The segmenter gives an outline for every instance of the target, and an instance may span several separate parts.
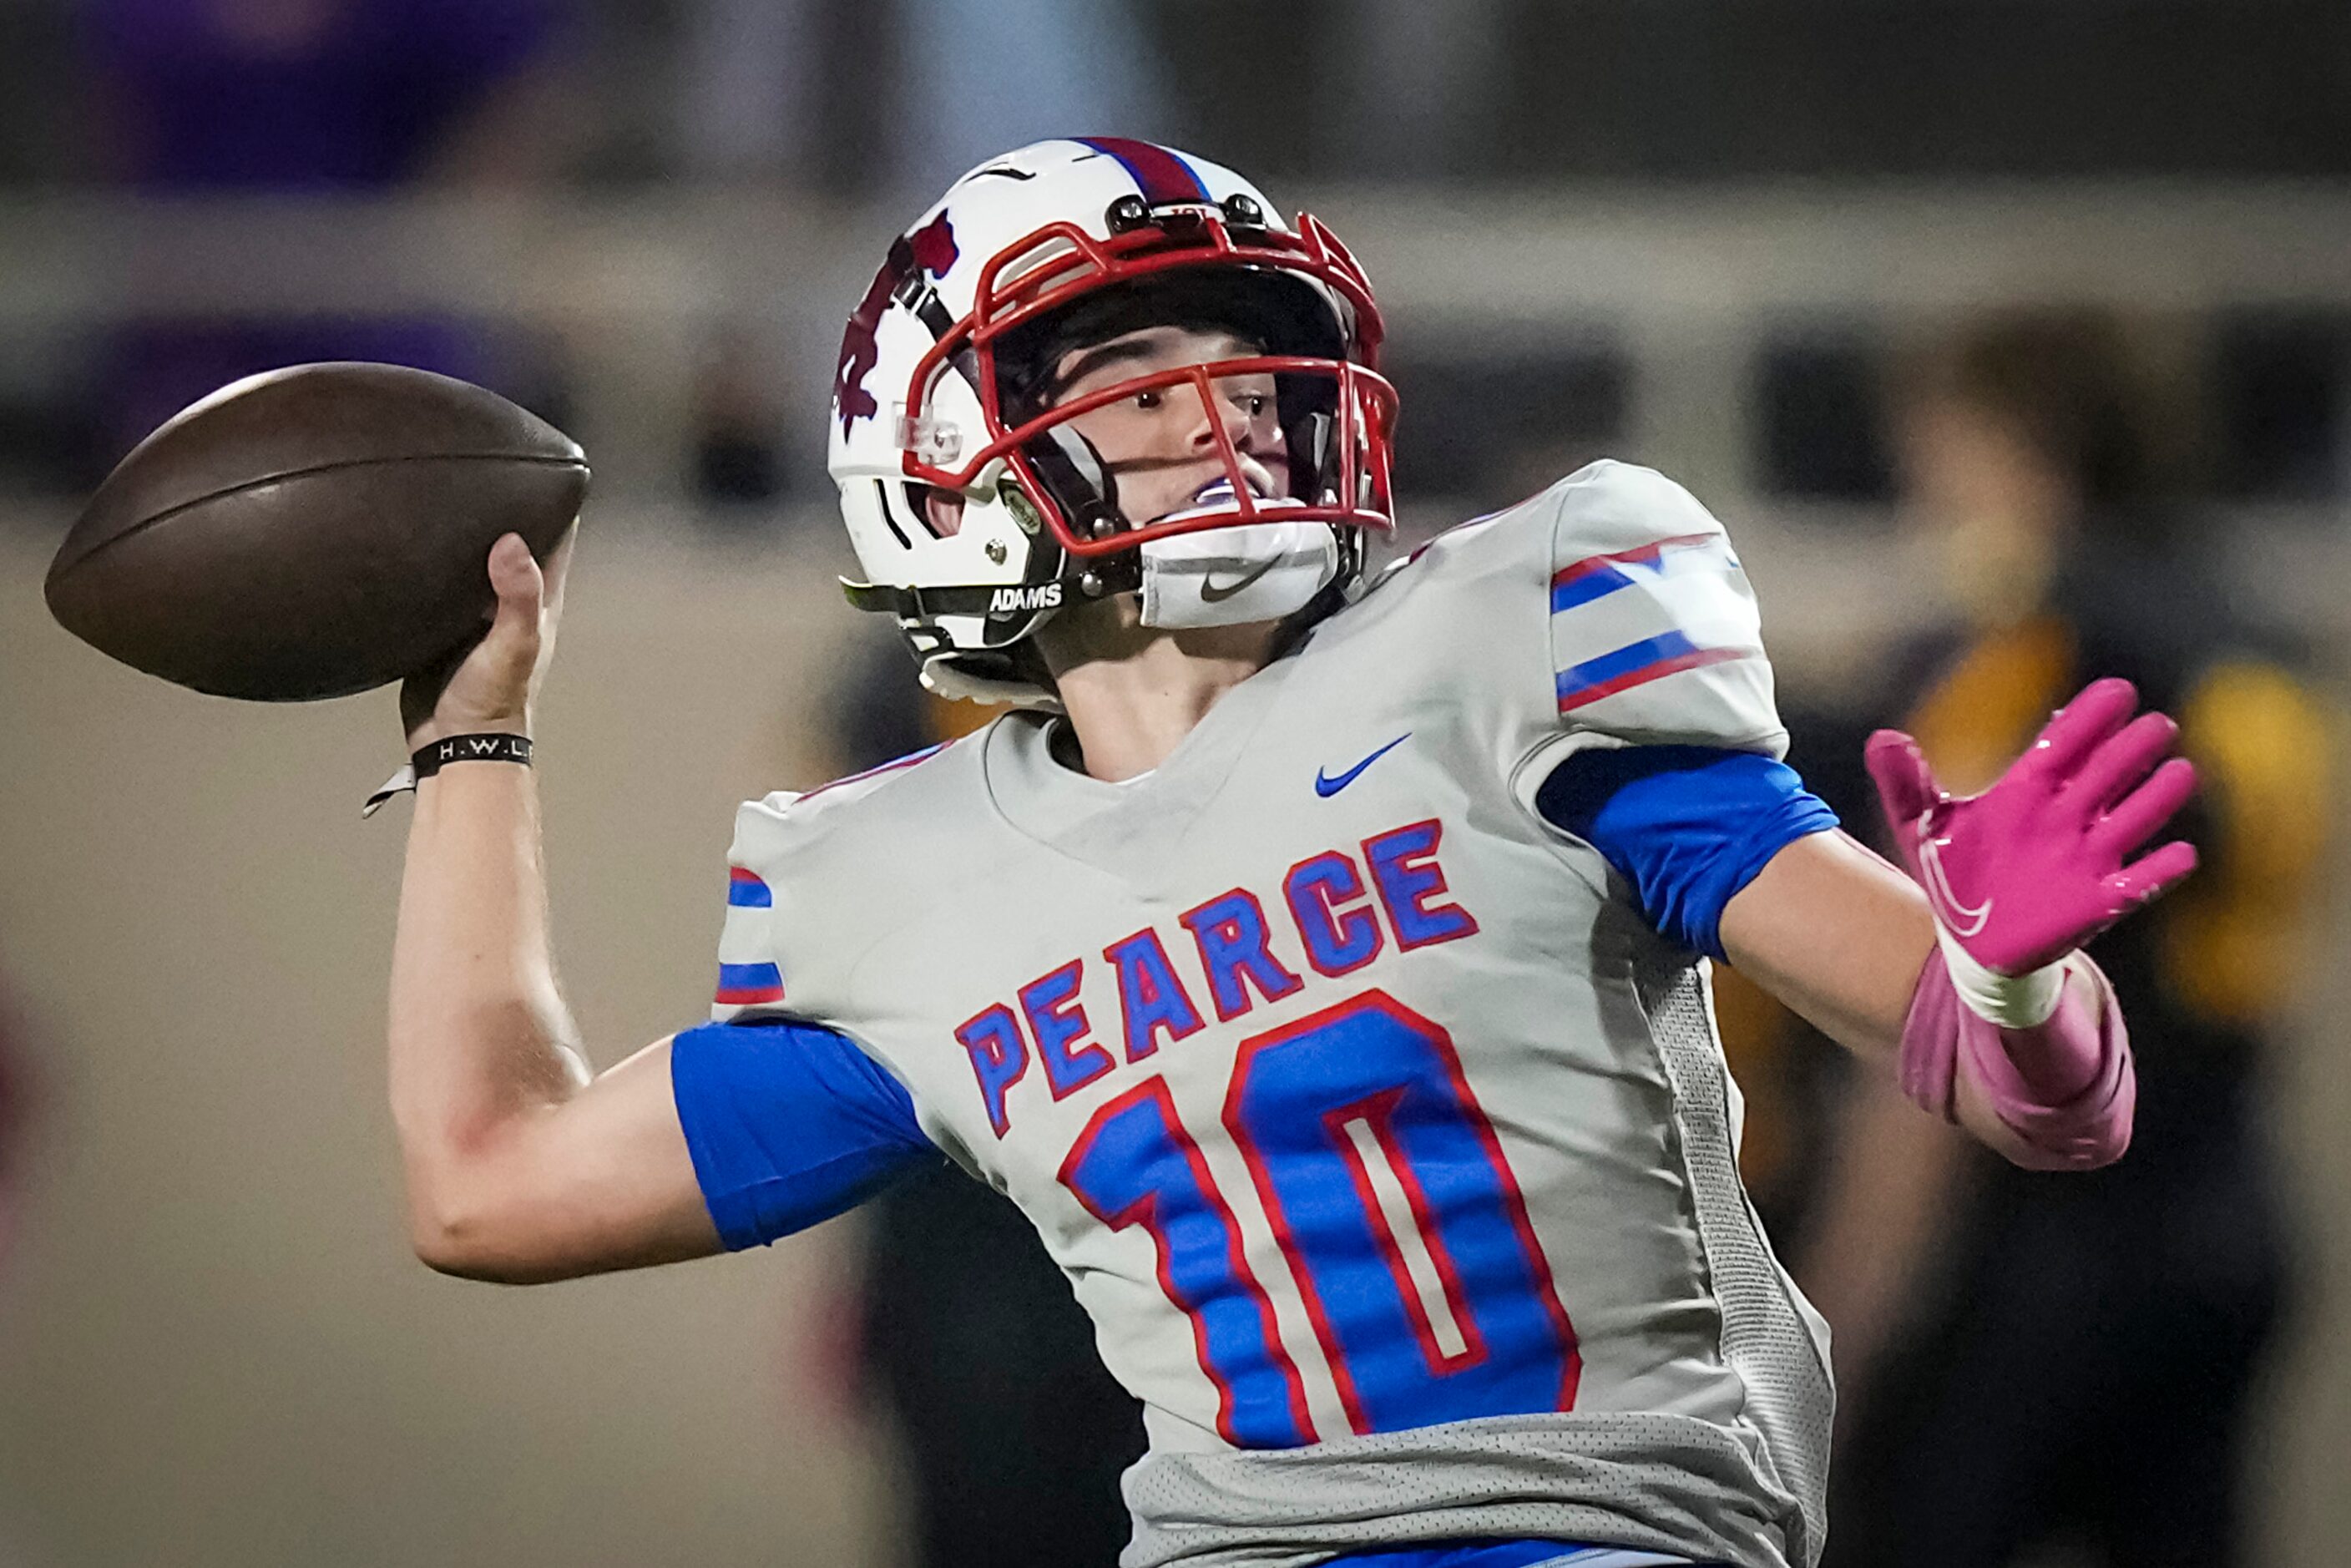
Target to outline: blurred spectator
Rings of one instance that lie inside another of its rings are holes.
[[[423,183],[517,183],[541,170],[562,125],[550,69],[567,0],[89,0],[83,25],[101,163],[117,182],[151,194],[240,191],[359,194]],[[436,318],[390,316],[359,320],[149,320],[123,331],[109,357],[103,413],[110,455],[117,455],[178,408],[237,377],[289,363],[343,358],[394,361],[476,381],[510,382],[496,348],[475,323]]]
[[[693,89],[679,100],[679,129],[686,157],[696,171],[726,177],[775,179],[794,189],[845,182],[856,190],[934,193],[964,171],[1008,148],[1051,137],[1109,134],[1166,139],[1172,131],[1142,6],[1082,0],[904,0],[844,16],[838,0],[705,0],[688,22],[683,54]]]
[[[2062,1542],[2099,1564],[2220,1566],[2239,1561],[2245,1397],[2280,1317],[2291,1262],[2261,1097],[2263,1039],[2303,972],[2301,932],[2333,791],[2332,723],[2270,641],[2233,612],[2222,550],[2153,500],[2160,444],[2133,395],[2119,334],[2099,320],[2049,313],[1987,322],[1928,360],[1907,390],[1897,425],[1907,497],[1932,533],[1959,618],[1905,651],[1881,711],[1916,734],[1947,787],[1959,793],[1986,785],[2023,748],[2046,714],[2095,675],[2123,674],[2179,721],[2204,782],[2188,830],[2204,852],[2204,868],[2179,895],[2093,945],[2124,1000],[2139,1063],[2137,1136],[2122,1163],[2089,1176],[2032,1175],[2004,1166],[1879,1086],[1856,1089],[1801,1275],[1836,1329],[1842,1429],[1829,1546],[1831,1564],[1998,1568]],[[1875,805],[1857,789],[1835,803],[1856,831],[1875,827]]]
[[[717,331],[706,350],[694,388],[691,418],[694,444],[692,483],[695,497],[707,506],[710,523],[725,529],[751,531],[773,521],[773,506],[787,489],[779,436],[783,416],[774,395],[775,373],[752,349],[749,326],[737,321]]]
[[[901,0],[900,67],[904,73],[895,181],[904,187],[933,192],[988,156],[1046,138],[1107,134],[1168,140],[1167,112],[1139,6],[1091,0]]]
[[[812,188],[830,172],[813,154],[821,139],[823,111],[820,92],[837,42],[826,26],[828,7],[814,0],[702,0],[684,20],[681,79],[691,86],[676,97],[679,135],[687,169],[707,178],[775,180],[792,189]]]
[[[369,190],[445,173],[522,176],[535,168],[526,143],[545,132],[528,105],[528,68],[544,58],[562,0],[90,0],[85,29],[106,115],[101,128],[122,181],[152,192],[198,189]]]
[[[1118,1479],[1144,1449],[1140,1407],[1101,1364],[1092,1323],[1031,1227],[1003,1195],[946,1165],[903,1182],[869,1206],[872,1226],[862,1316],[866,1368],[895,1418],[913,1481],[914,1560],[925,1568],[1102,1568],[1115,1562],[1131,1529]],[[845,764],[864,768],[977,727],[994,711],[931,697],[917,686],[912,663],[895,636],[873,639],[866,656],[849,663],[834,697],[834,731]]]

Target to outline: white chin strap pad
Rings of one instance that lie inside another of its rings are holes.
[[[1272,521],[1224,527],[1150,541],[1141,546],[1141,622],[1147,627],[1177,629],[1240,624],[1278,620],[1301,610],[1338,575],[1340,549],[1332,528],[1322,522]]]

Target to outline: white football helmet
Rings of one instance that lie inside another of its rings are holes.
[[[1161,549],[1195,570],[1216,551],[1156,542],[1217,528],[1242,559],[1315,539],[1313,590],[1342,594],[1362,572],[1364,528],[1393,528],[1388,468],[1396,393],[1375,371],[1383,325],[1365,273],[1328,228],[1306,214],[1290,227],[1257,190],[1230,171],[1148,142],[1095,137],[1040,142],[990,161],[965,175],[892,249],[846,329],[833,388],[828,462],[866,582],[843,582],[853,605],[893,613],[931,690],[986,701],[1050,701],[1018,646],[1072,599],[1143,589],[1145,549]],[[1151,388],[1190,383],[1207,407],[1216,377],[1272,373],[1293,493],[1258,496],[1221,424],[1216,437],[1227,475],[1177,513],[1137,522],[1120,514],[1114,476],[1068,420]],[[1212,319],[1259,344],[1258,356],[1144,374],[1048,408],[1043,386],[1059,354],[1106,323],[1165,308],[1184,326]],[[932,528],[925,497],[935,489],[962,497],[960,527],[946,535]]]

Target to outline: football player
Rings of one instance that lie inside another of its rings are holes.
[[[1367,576],[1367,537],[1387,528],[1393,392],[1376,372],[1382,323],[1364,271],[1319,221],[1289,222],[1232,172],[1154,145],[1101,138],[1039,143],[974,170],[896,244],[851,320],[833,385],[831,463],[865,578],[852,601],[893,616],[934,690],[1018,705],[974,736],[819,789],[747,804],[737,819],[715,1017],[591,1077],[553,978],[528,747],[455,737],[528,735],[562,580],[508,538],[490,556],[497,620],[445,685],[406,693],[413,747],[456,758],[420,786],[394,952],[390,1064],[416,1248],[437,1269],[491,1280],[538,1281],[759,1245],[841,1211],[914,1164],[947,1157],[1020,1206],[1094,1320],[1104,1362],[1144,1406],[1152,1452],[1127,1476],[1132,1568],[1175,1564],[1809,1563],[1818,1553],[1832,1398],[1826,1329],[1776,1262],[1738,1181],[1739,1101],[1711,1026],[1708,961],[1729,961],[2018,1164],[2071,1169],[2114,1160],[2127,1141],[2135,1079],[2114,995],[2078,946],[2193,865],[2184,844],[2136,857],[2191,788],[2169,725],[2116,681],[2088,687],[1991,790],[1949,800],[1901,735],[1876,737],[1869,758],[1912,875],[1855,845],[1787,768],[1754,599],[1724,528],[1684,490],[1649,469],[1602,462]]]

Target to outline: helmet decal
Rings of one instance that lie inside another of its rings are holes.
[[[948,213],[943,209],[928,223],[895,241],[862,301],[852,314],[843,340],[835,384],[835,398],[844,434],[856,419],[875,417],[879,411],[878,402],[863,383],[878,360],[877,329],[893,296],[914,279],[935,280],[952,267],[959,254]],[[917,315],[927,315],[916,305]]]
[[[1135,182],[1146,204],[1153,207],[1208,201],[1208,195],[1201,182],[1178,153],[1152,143],[1124,138],[1093,137],[1077,139],[1084,145],[1118,161]]]

